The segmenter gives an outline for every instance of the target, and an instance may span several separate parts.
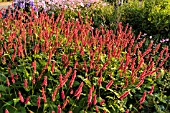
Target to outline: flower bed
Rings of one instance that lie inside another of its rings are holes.
[[[146,39],[139,41],[140,33],[137,37],[133,36],[132,29],[130,26],[123,27],[121,22],[118,24],[118,28],[115,33],[111,30],[105,30],[101,25],[100,29],[92,29],[93,21],[87,15],[84,23],[80,12],[78,12],[78,19],[65,21],[64,12],[60,12],[60,13],[55,21],[53,14],[51,18],[45,13],[41,13],[38,19],[32,10],[28,20],[23,23],[23,20],[27,15],[26,11],[22,16],[20,12],[17,20],[10,15],[9,18],[1,19],[1,13],[0,16],[0,74],[0,112],[35,112],[39,113],[46,112],[56,112],[60,113],[71,112],[75,113],[82,112],[106,112],[110,113],[125,112],[140,112],[148,103],[147,98],[152,97],[152,93],[154,92],[155,83],[160,76],[163,76],[162,71],[163,73],[162,67],[163,65],[169,57],[168,47],[160,48],[157,44],[154,50],[152,40],[144,52],[141,52],[141,48]],[[162,49],[159,58],[153,58],[159,49]]]

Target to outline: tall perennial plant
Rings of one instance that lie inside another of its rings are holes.
[[[140,33],[137,37],[133,36],[132,29],[128,25],[124,28],[120,22],[114,35],[112,30],[105,30],[101,25],[101,30],[92,28],[93,20],[86,16],[86,20],[84,23],[80,13],[78,11],[79,19],[65,21],[64,12],[61,12],[56,20],[54,20],[54,14],[51,18],[43,11],[37,19],[33,9],[31,12],[31,16],[24,24],[23,21],[24,17],[28,14],[22,15],[19,12],[18,19],[16,19],[10,14],[9,18],[1,19],[2,15],[0,12],[0,112],[31,112],[29,113],[35,112],[39,113],[46,112],[58,113],[73,112],[77,113],[80,112],[101,112],[105,113],[124,112],[128,113],[128,112],[137,110],[140,111],[147,103],[147,97],[154,93],[154,81],[158,78],[157,76],[158,72],[162,70],[163,65],[169,57],[168,47],[160,48],[158,44],[154,50],[152,40],[144,52],[140,50],[145,40],[139,41]],[[160,49],[162,50],[158,59],[154,59],[154,54]],[[34,17],[34,21],[30,19]]]

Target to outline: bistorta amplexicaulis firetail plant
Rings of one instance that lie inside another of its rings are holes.
[[[34,112],[49,112],[53,113],[70,112],[76,113],[81,112],[106,112],[111,113],[131,111],[132,108],[125,104],[129,102],[129,98],[133,99],[133,97],[139,89],[143,89],[141,95],[133,106],[142,109],[143,104],[144,105],[148,95],[152,95],[154,92],[154,81],[158,78],[163,65],[169,57],[168,47],[160,48],[159,44],[155,49],[151,48],[153,44],[152,40],[143,54],[140,49],[145,41],[145,39],[139,41],[140,33],[137,37],[133,36],[132,29],[130,26],[123,27],[121,22],[119,23],[116,31],[110,30],[106,30],[102,27],[99,29],[93,29],[91,25],[93,24],[92,18],[86,17],[84,22],[79,11],[79,18],[66,21],[64,17],[64,11],[61,11],[56,20],[54,20],[54,14],[51,18],[44,12],[41,13],[38,19],[33,10],[30,15],[33,20],[28,18],[28,21],[23,22],[24,16],[28,14],[24,12],[24,15],[18,14],[18,19],[14,18],[9,14],[9,18],[1,19],[3,14],[0,14],[0,88],[1,86],[0,98],[1,106],[0,110],[4,112]],[[155,59],[153,58],[159,49],[161,50],[159,58]],[[150,84],[149,89],[145,87],[145,84]],[[152,79],[152,82],[147,81]]]

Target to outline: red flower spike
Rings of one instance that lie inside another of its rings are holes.
[[[16,79],[18,79],[18,74],[16,74]]]
[[[10,83],[8,77],[6,77],[6,82],[7,86],[10,86]]]
[[[40,108],[41,98],[42,97],[38,96],[37,102],[38,110]]]
[[[98,85],[101,86],[102,80],[102,71],[100,71],[100,77],[98,79]]]
[[[74,69],[76,69],[78,65],[78,62],[77,59],[74,65]]]
[[[154,84],[153,86],[152,84],[151,89],[151,90],[147,93],[151,95],[153,93],[154,89]]]
[[[70,63],[70,61],[69,61],[65,64],[64,68],[66,69]]]
[[[61,92],[61,97],[64,101],[65,97],[65,94],[63,89]]]
[[[144,62],[144,59],[141,57],[138,65],[136,69],[137,70],[139,70],[141,66]]]
[[[33,63],[32,61],[32,66],[34,70],[34,74],[36,70],[36,61],[35,59]]]
[[[75,69],[74,72],[70,81],[69,86],[71,88],[73,84],[76,77],[76,75],[77,71]]]
[[[11,79],[12,83],[15,83],[14,74],[11,74]]]
[[[5,113],[9,113],[8,109],[5,109]]]
[[[142,33],[143,32],[140,32],[137,38],[137,41],[139,39]]]
[[[59,103],[58,108],[58,113],[63,113],[61,111],[61,107]]]
[[[24,99],[20,91],[19,90],[18,94],[21,102],[24,103]]]
[[[142,109],[144,107],[141,105],[140,104],[139,109]]]
[[[88,105],[90,105],[92,100],[92,96],[93,88],[90,88],[90,90],[88,96]]]
[[[53,61],[52,63],[52,67],[51,70],[53,74],[55,70],[55,65],[56,61]]]
[[[107,91],[113,83],[115,81],[111,80],[110,81],[106,86]]]
[[[81,95],[81,93],[79,93],[76,98],[78,101]]]
[[[129,109],[127,109],[125,113],[129,113]]]
[[[52,111],[52,113],[55,113],[55,111]]]
[[[42,96],[45,104],[47,102],[46,98],[45,91],[44,87],[42,87]]]
[[[147,69],[146,69],[141,73],[140,78],[140,80],[143,80],[145,78]]]
[[[146,92],[144,92],[142,98],[140,100],[140,104],[142,104],[145,100],[146,96]]]
[[[161,73],[159,71],[157,75],[156,74],[156,79],[159,78],[159,77]]]
[[[96,110],[96,112],[99,112],[98,106],[95,106]]]
[[[52,101],[55,101],[55,97],[58,91],[58,87],[57,89],[56,87],[52,95]]]
[[[24,87],[27,88],[28,88],[28,83],[27,79],[24,79]]]
[[[70,92],[71,96],[74,92],[73,89],[71,89]]]
[[[141,48],[146,39],[145,38],[141,41],[140,41],[138,45],[139,45],[139,48]]]
[[[136,86],[136,88],[138,88],[144,83],[144,79],[142,79]]]
[[[102,70],[105,70],[108,64],[108,62],[104,63],[104,64],[102,68]]]
[[[153,50],[153,55],[155,55],[155,54],[159,49],[161,44],[159,43],[155,48],[154,52]]]
[[[124,84],[123,89],[127,87],[128,85],[128,79],[125,75],[125,86]]]
[[[106,102],[105,101],[103,98],[102,101],[101,100],[100,105],[102,105]]]
[[[82,91],[82,88],[84,84],[84,82],[81,82],[77,90],[75,91],[74,96],[78,96]]]
[[[28,103],[30,99],[30,96],[28,96],[25,101],[25,104],[29,104]]]
[[[47,86],[47,76],[44,76],[44,78],[43,85],[46,86]]]
[[[118,98],[122,100],[124,98],[129,95],[129,91],[127,91],[123,93],[123,94]]]
[[[66,99],[63,104],[62,107],[63,110],[66,106],[68,102],[69,104],[69,100],[67,99]]]
[[[1,48],[0,51],[0,58],[3,54],[3,48]]]
[[[71,111],[67,112],[70,113],[74,113]]]
[[[93,104],[96,105],[97,103],[97,96],[98,95],[94,94]]]
[[[139,48],[138,45],[139,44],[136,44],[133,51],[133,55],[137,54],[136,53],[136,50]]]
[[[32,75],[32,84],[35,84],[36,80],[35,81],[35,77],[36,76]]]

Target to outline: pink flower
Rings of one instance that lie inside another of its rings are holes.
[[[142,104],[145,100],[146,96],[146,92],[144,92],[142,98],[140,100],[140,104]]]
[[[70,113],[74,113],[71,111],[67,112]]]
[[[98,95],[94,94],[94,98],[93,103],[95,106],[97,103],[97,96]]]
[[[66,99],[63,104],[62,107],[63,110],[67,104],[69,101],[70,100]]]
[[[27,88],[28,88],[28,83],[27,79],[24,79],[24,87]]]
[[[59,103],[58,108],[58,113],[63,113],[61,111],[61,107]]]
[[[125,113],[129,113],[129,109],[127,109]]]
[[[147,93],[151,95],[153,93],[154,89],[154,84],[153,86],[152,84],[151,89],[151,90]]]
[[[10,86],[10,83],[8,77],[6,77],[6,82],[7,86]]]
[[[63,89],[61,92],[61,97],[64,101],[65,97],[65,94]]]
[[[5,109],[5,113],[9,113],[8,109]]]
[[[90,105],[92,100],[92,97],[93,87],[91,87],[88,95],[88,105]]]
[[[42,87],[42,96],[45,104],[47,102],[46,98],[45,91],[44,87]]]
[[[24,103],[24,99],[20,91],[19,90],[18,94],[21,102]]]
[[[100,71],[100,77],[98,79],[98,85],[101,86],[102,78],[102,71]]]
[[[105,101],[103,98],[102,101],[101,100],[100,105],[102,105],[106,102]]]
[[[143,78],[136,86],[136,88],[138,88],[143,84],[144,80]]]
[[[75,69],[74,72],[70,81],[69,86],[71,88],[73,84],[76,77],[76,75],[77,71]]]
[[[56,87],[52,95],[52,101],[55,101],[55,97],[58,91],[58,87],[57,89]]]
[[[55,70],[55,65],[56,61],[53,61],[52,63],[52,67],[51,70],[53,74]]]
[[[15,83],[14,74],[11,74],[11,77],[12,83]]]
[[[96,110],[96,112],[99,112],[98,106],[95,106]]]
[[[77,59],[74,65],[74,69],[76,69],[78,65],[78,62]]]
[[[44,78],[43,85],[46,86],[47,86],[47,76],[44,76]]]
[[[82,91],[82,88],[84,84],[84,82],[81,82],[78,88],[75,92],[74,96],[78,96]]]
[[[42,97],[38,96],[37,102],[38,110],[40,108],[41,98]]]
[[[113,83],[113,80],[110,80],[110,81],[106,86],[107,91]]]
[[[30,96],[29,95],[26,99],[25,104],[29,104],[28,103],[30,99]]]
[[[36,69],[36,61],[35,59],[33,63],[32,61],[32,66],[34,70],[35,73]]]

